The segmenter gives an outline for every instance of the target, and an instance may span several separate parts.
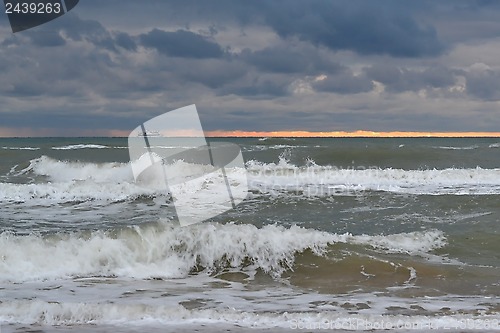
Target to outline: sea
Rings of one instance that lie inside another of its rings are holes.
[[[178,223],[171,194],[162,187],[148,187],[134,180],[126,138],[0,138],[0,332],[234,332],[405,331],[499,331],[500,325],[500,138],[222,138],[241,147],[245,168],[225,168],[232,182],[248,185],[248,196],[233,209],[198,223],[182,226]],[[178,168],[197,168],[188,162],[177,159]],[[203,182],[211,183],[212,173],[203,173]],[[196,197],[197,188],[187,188]]]

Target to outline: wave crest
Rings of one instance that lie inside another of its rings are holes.
[[[357,244],[391,252],[412,253],[426,252],[446,245],[446,239],[441,231],[415,232],[384,236],[337,234],[294,226],[287,228],[281,226],[269,225],[259,228],[249,224],[239,225],[233,224],[203,223],[186,227],[177,227],[164,223],[139,227],[137,226],[114,231],[101,231],[85,234],[55,235],[44,237],[35,235],[19,236],[4,232],[0,236],[0,248],[4,249],[0,263],[0,279],[4,281],[23,281],[53,279],[81,276],[113,276],[139,278],[181,278],[198,269],[216,270],[227,267],[239,267],[252,266],[276,277],[293,267],[296,254],[308,250],[319,257],[325,255],[329,245],[338,243]]]

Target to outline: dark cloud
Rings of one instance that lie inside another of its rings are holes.
[[[137,47],[136,43],[133,38],[126,33],[122,32],[118,32],[115,36],[115,40],[117,45],[129,51],[136,51]]]
[[[430,26],[421,27],[405,9],[391,1],[391,5],[362,1],[312,1],[278,1],[270,2],[270,9],[266,12],[267,24],[271,27],[283,38],[295,37],[318,45],[322,45],[334,50],[350,50],[363,55],[381,55],[385,54],[396,57],[412,57],[437,56],[445,50],[443,43],[439,40],[435,29]],[[387,8],[395,4],[395,10]]]
[[[208,40],[202,36],[186,30],[178,30],[174,32],[170,32],[157,29],[153,29],[149,33],[140,35],[139,37],[143,46],[155,49],[160,53],[167,56],[193,58],[217,58],[222,56],[224,52],[218,44]]]
[[[239,61],[223,58],[225,59],[169,59],[168,64],[169,71],[178,75],[178,80],[180,81],[198,83],[212,89],[219,89],[227,85],[233,84],[235,80],[238,80],[248,72],[248,66]]]
[[[494,49],[494,43],[480,50],[486,39],[495,36],[500,6],[473,1],[473,6],[461,0],[435,3],[430,1],[408,2],[385,0],[380,2],[307,0],[244,1],[224,0],[216,2],[153,0],[142,2],[123,0],[89,0],[81,3],[73,12],[38,28],[13,35],[0,18],[0,97],[2,126],[46,126],[93,128],[98,126],[125,129],[167,110],[196,102],[201,113],[208,111],[206,129],[275,130],[279,129],[340,130],[370,129],[377,130],[445,130],[498,129],[487,110],[499,99],[500,74],[494,56],[483,57],[482,51]],[[360,94],[374,90],[373,80],[385,85],[385,94]],[[468,67],[477,61],[490,65],[472,69]],[[405,94],[422,90],[427,94]],[[471,30],[466,39],[461,35]],[[468,26],[460,26],[462,18]],[[455,87],[460,82],[466,88]]]
[[[117,46],[121,47],[128,50],[135,50],[134,42],[131,36],[124,32],[112,33],[98,21],[90,19],[82,19],[77,15],[71,12],[55,20],[34,29],[26,32],[29,35],[34,33],[37,40],[33,39],[34,43],[39,43],[49,37],[44,37],[44,35],[51,36],[57,36],[64,40],[79,42],[84,41],[91,43],[96,47],[112,51],[117,52]]]
[[[30,38],[32,42],[35,46],[46,47],[53,47],[62,46],[66,44],[65,38],[62,38],[58,31],[45,31],[35,30],[33,31],[27,31],[26,35],[27,34]]]
[[[387,91],[395,92],[412,91],[417,91],[421,89],[434,88],[442,88],[449,87],[455,84],[456,80],[456,72],[443,66],[435,66],[420,70],[402,68],[391,65],[383,64],[374,65],[364,69],[364,71],[368,78],[384,84]]]
[[[193,0],[178,1],[174,0],[150,0],[146,3],[142,2],[121,0],[87,0],[79,3],[78,11],[88,16],[92,15],[102,22],[108,22],[109,26],[116,25],[122,27],[159,27],[167,25],[187,28],[194,23],[202,23],[207,26],[232,23],[243,25],[259,24],[264,21],[258,19],[262,17],[266,5],[262,0],[250,1],[221,0],[212,2]]]
[[[315,45],[321,45],[333,50],[348,50],[365,55],[376,55],[385,54],[396,57],[414,57],[437,56],[446,50],[446,42],[439,39],[436,29],[431,22],[422,20],[421,17],[427,17],[426,13],[441,5],[429,1],[409,2],[386,0],[379,2],[372,2],[356,0],[333,0],[329,1],[319,0],[282,0],[268,1],[262,0],[246,1],[223,0],[215,2],[208,2],[191,0],[179,2],[174,0],[168,1],[151,0],[147,4],[115,0],[109,0],[104,3],[96,0],[88,0],[87,9],[91,6],[99,7],[102,14],[123,26],[134,24],[124,15],[118,15],[117,10],[135,14],[138,21],[148,21],[150,25],[169,23],[174,25],[189,27],[194,22],[202,22],[206,25],[236,25],[244,28],[251,26],[268,26],[284,39],[297,38]],[[453,12],[453,3],[446,2],[442,6]]]
[[[37,29],[44,31],[62,31],[67,38],[76,41],[86,40],[92,42],[98,41],[103,39],[110,38],[110,33],[100,22],[90,19],[82,19],[77,15],[73,13],[68,13],[60,18],[41,26]]]
[[[96,114],[83,108],[77,108],[78,112],[64,113],[42,108],[36,108],[36,110],[32,110],[16,113],[8,113],[1,115],[5,122],[14,127],[50,128],[76,128],[80,130],[96,129],[100,129],[108,127],[125,130],[132,129],[143,119],[137,116],[118,117],[115,115],[108,115]]]

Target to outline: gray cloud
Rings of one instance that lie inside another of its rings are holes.
[[[467,93],[476,98],[487,100],[500,100],[500,72],[495,70],[487,69],[482,70],[462,71],[466,79],[466,87]]]
[[[129,51],[136,51],[137,49],[137,45],[133,38],[126,33],[122,32],[118,32],[115,36],[115,40],[117,45]]]
[[[241,56],[249,63],[262,70],[267,71],[281,73],[293,73],[305,71],[310,64],[305,57],[299,53],[281,48],[267,48],[253,52],[248,49],[244,49]]]
[[[202,36],[186,30],[178,30],[174,32],[170,32],[157,29],[154,29],[146,34],[143,34],[139,36],[141,42],[143,46],[156,49],[160,53],[168,56],[192,58],[217,58],[222,56],[224,52],[218,44],[208,40]]]
[[[109,33],[105,27],[98,21],[90,19],[82,19],[77,15],[73,13],[70,13],[57,20],[52,21],[39,29],[46,29],[61,30],[70,39],[76,41],[80,41],[84,40],[93,41],[109,37]]]
[[[292,78],[283,75],[263,74],[258,74],[254,72],[250,72],[244,77],[230,84],[226,85],[217,91],[218,95],[235,95],[253,99],[272,99],[276,97],[282,97],[290,94],[288,87],[292,81]]]
[[[326,79],[314,82],[313,84],[313,88],[318,91],[328,92],[332,92],[340,94],[353,94],[371,91],[374,86],[370,79],[363,75],[356,76],[351,72],[346,70],[341,73],[337,75],[329,75]]]
[[[317,49],[308,47],[301,45],[303,47],[279,45],[255,51],[248,49],[243,50],[240,56],[243,60],[262,71],[280,73],[301,73],[307,75],[318,74],[323,72],[331,73],[340,71],[342,67],[337,63],[319,54]]]
[[[58,31],[42,31],[36,30],[34,31],[27,31],[26,35],[28,35],[35,46],[46,47],[51,47],[64,46],[66,43],[65,39],[61,37]]]
[[[376,55],[385,54],[396,57],[416,57],[437,56],[443,53],[447,46],[445,41],[440,40],[435,27],[419,17],[428,17],[428,12],[441,5],[428,1],[422,1],[411,3],[389,0],[378,2],[370,2],[355,0],[334,0],[330,1],[314,0],[240,1],[223,0],[215,2],[152,0],[150,6],[117,0],[109,0],[104,3],[94,0],[89,0],[87,6],[99,7],[102,13],[108,13],[106,18],[113,16],[112,21],[118,21],[122,27],[132,24],[125,15],[117,16],[117,9],[130,12],[134,12],[139,21],[148,21],[151,25],[169,22],[175,25],[188,27],[194,22],[203,22],[206,26],[225,24],[246,27],[255,25],[260,26],[268,26],[284,39],[297,38],[315,45],[321,45],[333,50],[348,50],[365,55]],[[447,2],[440,7],[456,12],[455,5]]]
[[[401,6],[392,1],[383,6],[378,3],[335,1],[316,1],[277,1],[270,3],[270,10],[266,13],[267,22],[282,38],[296,37],[302,40],[306,40],[318,45],[322,45],[334,50],[350,50],[364,55],[385,54],[397,57],[411,57],[436,56],[442,53],[445,48],[442,42],[438,38],[436,31],[432,26],[420,26],[410,14]],[[394,5],[395,9],[389,8]]]
[[[182,2],[158,0],[142,3],[125,0],[87,1],[82,3],[71,13],[38,28],[12,35],[0,19],[0,97],[2,126],[48,126],[92,128],[99,127],[129,129],[140,121],[177,107],[197,103],[207,129],[285,130],[290,129],[325,130],[343,129],[406,130],[498,130],[498,123],[488,110],[494,110],[499,99],[500,73],[493,64],[471,70],[470,65],[481,61],[484,52],[496,51],[492,33],[496,24],[488,25],[481,19],[499,17],[500,7],[474,2],[473,9],[455,8],[466,4],[461,1],[436,3],[428,1],[402,4],[398,1],[383,1],[376,4],[356,1],[261,1]],[[457,13],[472,26],[475,33],[461,38],[455,17]],[[386,91],[379,94],[372,81],[382,82]],[[481,36],[486,36],[491,46],[481,50]],[[469,51],[478,47],[478,52],[460,53],[466,40]],[[450,42],[448,31],[452,26],[457,30]],[[464,89],[453,90],[460,81]],[[459,64],[449,61],[459,58]],[[490,53],[488,59],[497,58]]]
[[[432,88],[441,88],[453,86],[456,81],[456,72],[443,66],[434,66],[421,70],[402,68],[391,65],[379,64],[365,68],[364,71],[367,77],[384,84],[387,91],[397,92],[410,91],[417,91],[421,89]]]
[[[225,58],[223,59],[169,59],[169,70],[179,76],[179,80],[201,84],[212,89],[218,89],[222,88],[226,85],[230,85],[234,83],[234,81],[241,79],[248,71],[248,67],[240,61]]]

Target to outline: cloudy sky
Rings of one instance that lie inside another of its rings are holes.
[[[319,131],[500,131],[500,1],[396,1],[258,0],[180,1],[80,0],[78,6],[62,17],[37,28],[13,34],[5,14],[0,14],[0,136],[19,135],[124,135],[145,120],[182,106],[196,104],[205,130],[279,131],[294,130]]]

